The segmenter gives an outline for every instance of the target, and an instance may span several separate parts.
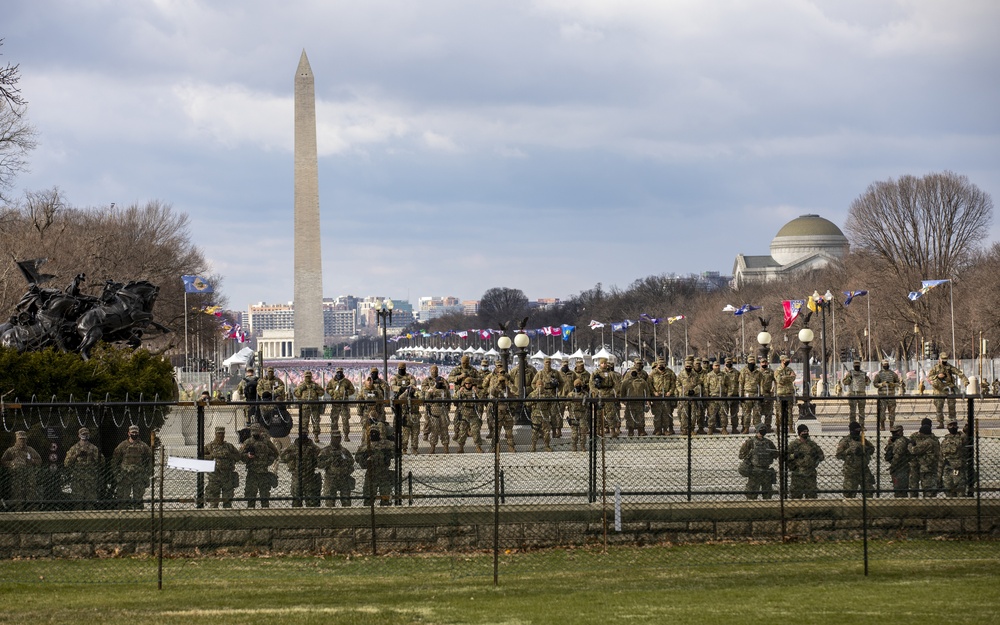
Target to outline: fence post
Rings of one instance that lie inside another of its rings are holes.
[[[878,396],[876,406],[876,433],[875,456],[876,461],[875,478],[875,497],[880,499],[881,487],[881,465],[882,455],[880,451],[882,447],[881,440],[881,428],[887,417],[884,412],[884,403],[880,396]]]
[[[492,404],[492,408],[494,416],[493,446],[494,462],[494,511],[493,528],[494,532],[493,541],[493,582],[495,587],[498,586],[499,544],[499,513],[500,491],[500,475],[499,434],[501,429],[499,419],[499,401],[495,398]]]
[[[687,399],[686,409],[691,411],[689,413],[688,425],[686,429],[687,443],[687,501],[692,501],[692,441],[693,431],[695,426],[694,407],[691,400]]]
[[[158,590],[162,590],[163,582],[163,548],[164,520],[163,516],[164,502],[164,482],[165,460],[165,446],[161,444],[160,449],[160,469],[159,492],[159,517],[158,546]]]
[[[862,522],[863,544],[864,576],[868,576],[869,566],[868,537],[868,519],[867,510],[868,488],[866,477],[869,465],[869,459],[866,453],[866,440],[864,428],[862,427],[861,435],[862,455],[862,465],[860,469],[860,486],[862,502]],[[878,456],[878,449],[874,451]]]
[[[778,409],[781,413],[781,425],[778,429],[778,450],[779,478],[778,482],[780,522],[782,543],[787,540],[787,521],[785,511],[785,503],[787,496],[787,489],[788,465],[786,460],[787,456],[789,429],[791,425],[789,417],[788,403],[787,399],[781,399]]]
[[[967,494],[971,497],[974,488],[976,499],[976,521],[977,535],[981,534],[982,530],[981,525],[982,516],[981,511],[981,489],[979,429],[974,408],[974,398],[969,397],[967,403],[968,407],[967,422],[968,428],[966,477],[968,486]]]
[[[588,422],[587,427],[589,434],[588,449],[588,500],[590,504],[596,502],[597,494],[597,403],[593,401],[588,401]]]

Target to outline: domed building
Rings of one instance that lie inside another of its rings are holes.
[[[849,242],[838,226],[819,215],[807,214],[796,218],[784,225],[775,236],[770,245],[770,255],[736,255],[733,271],[733,287],[738,288],[750,282],[766,282],[783,278],[798,272],[821,268],[844,258],[849,250]]]

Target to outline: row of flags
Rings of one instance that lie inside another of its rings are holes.
[[[181,275],[185,293],[214,293],[214,289],[212,285],[208,280],[201,276],[195,275]],[[226,339],[232,339],[240,343],[245,343],[248,339],[248,333],[243,329],[241,324],[231,325],[227,323],[223,323],[221,329]],[[208,304],[198,309],[202,312],[217,317],[223,317],[222,307],[214,304]]]
[[[668,326],[687,317],[681,315],[665,318],[655,318],[643,312],[640,316],[641,320],[645,320],[654,325],[657,325],[663,321],[667,321]],[[624,332],[630,327],[636,324],[636,321],[626,319],[620,322],[614,322],[610,324],[611,328],[613,332],[620,331]],[[592,320],[589,324],[590,329],[594,330],[606,327],[608,324],[603,323],[596,320]]]
[[[454,330],[429,332],[425,331],[419,331],[402,334],[387,340],[391,342],[397,342],[405,339],[443,337],[455,336],[461,339],[465,339],[477,337],[487,341],[494,335],[502,335],[503,331],[495,329],[470,329],[458,331]],[[523,332],[530,337],[542,336],[561,337],[563,341],[569,341],[572,334],[576,330],[576,326],[565,324],[557,326],[548,326],[535,329],[527,329]]]

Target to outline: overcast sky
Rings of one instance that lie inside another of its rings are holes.
[[[491,286],[519,287],[531,298],[570,296],[597,283],[626,287],[633,279],[666,272],[731,271],[735,253],[764,254],[781,225],[800,214],[817,213],[843,226],[850,202],[876,180],[948,170],[966,175],[1000,203],[1000,3],[995,0],[661,0],[415,1],[107,0],[90,2],[14,0],[4,3],[0,62],[19,63],[31,121],[41,133],[29,172],[16,181],[20,189],[60,188],[70,204],[79,207],[161,200],[190,215],[195,242],[203,249],[233,309],[258,301],[283,302],[292,299],[292,214],[293,80],[300,53],[306,49],[316,81],[325,296],[383,294],[399,299],[439,294],[477,300]]]

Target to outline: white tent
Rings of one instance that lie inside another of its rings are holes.
[[[609,362],[614,362],[616,359],[613,354],[612,354],[602,347],[592,358],[596,361],[602,358],[606,358]]]
[[[476,356],[477,355],[481,356],[485,354],[485,350],[481,347],[479,347],[473,352]]]
[[[583,349],[579,349],[568,357],[572,360],[574,359],[581,360],[585,362],[587,361],[588,357],[582,350]]]
[[[470,346],[471,347],[468,347],[462,352],[460,353],[468,354],[470,355],[475,354],[475,350]]]
[[[548,357],[545,353],[540,350],[534,354],[529,357],[530,360],[543,360]]]
[[[492,347],[489,351],[485,352],[484,356],[494,358],[499,356],[499,353],[494,349]]]
[[[227,367],[238,366],[246,366],[254,356],[254,351],[249,347],[243,347],[242,349],[223,361],[223,366]]]
[[[557,360],[562,361],[567,359],[566,355],[559,350],[557,350],[557,351],[549,357],[553,360]]]

